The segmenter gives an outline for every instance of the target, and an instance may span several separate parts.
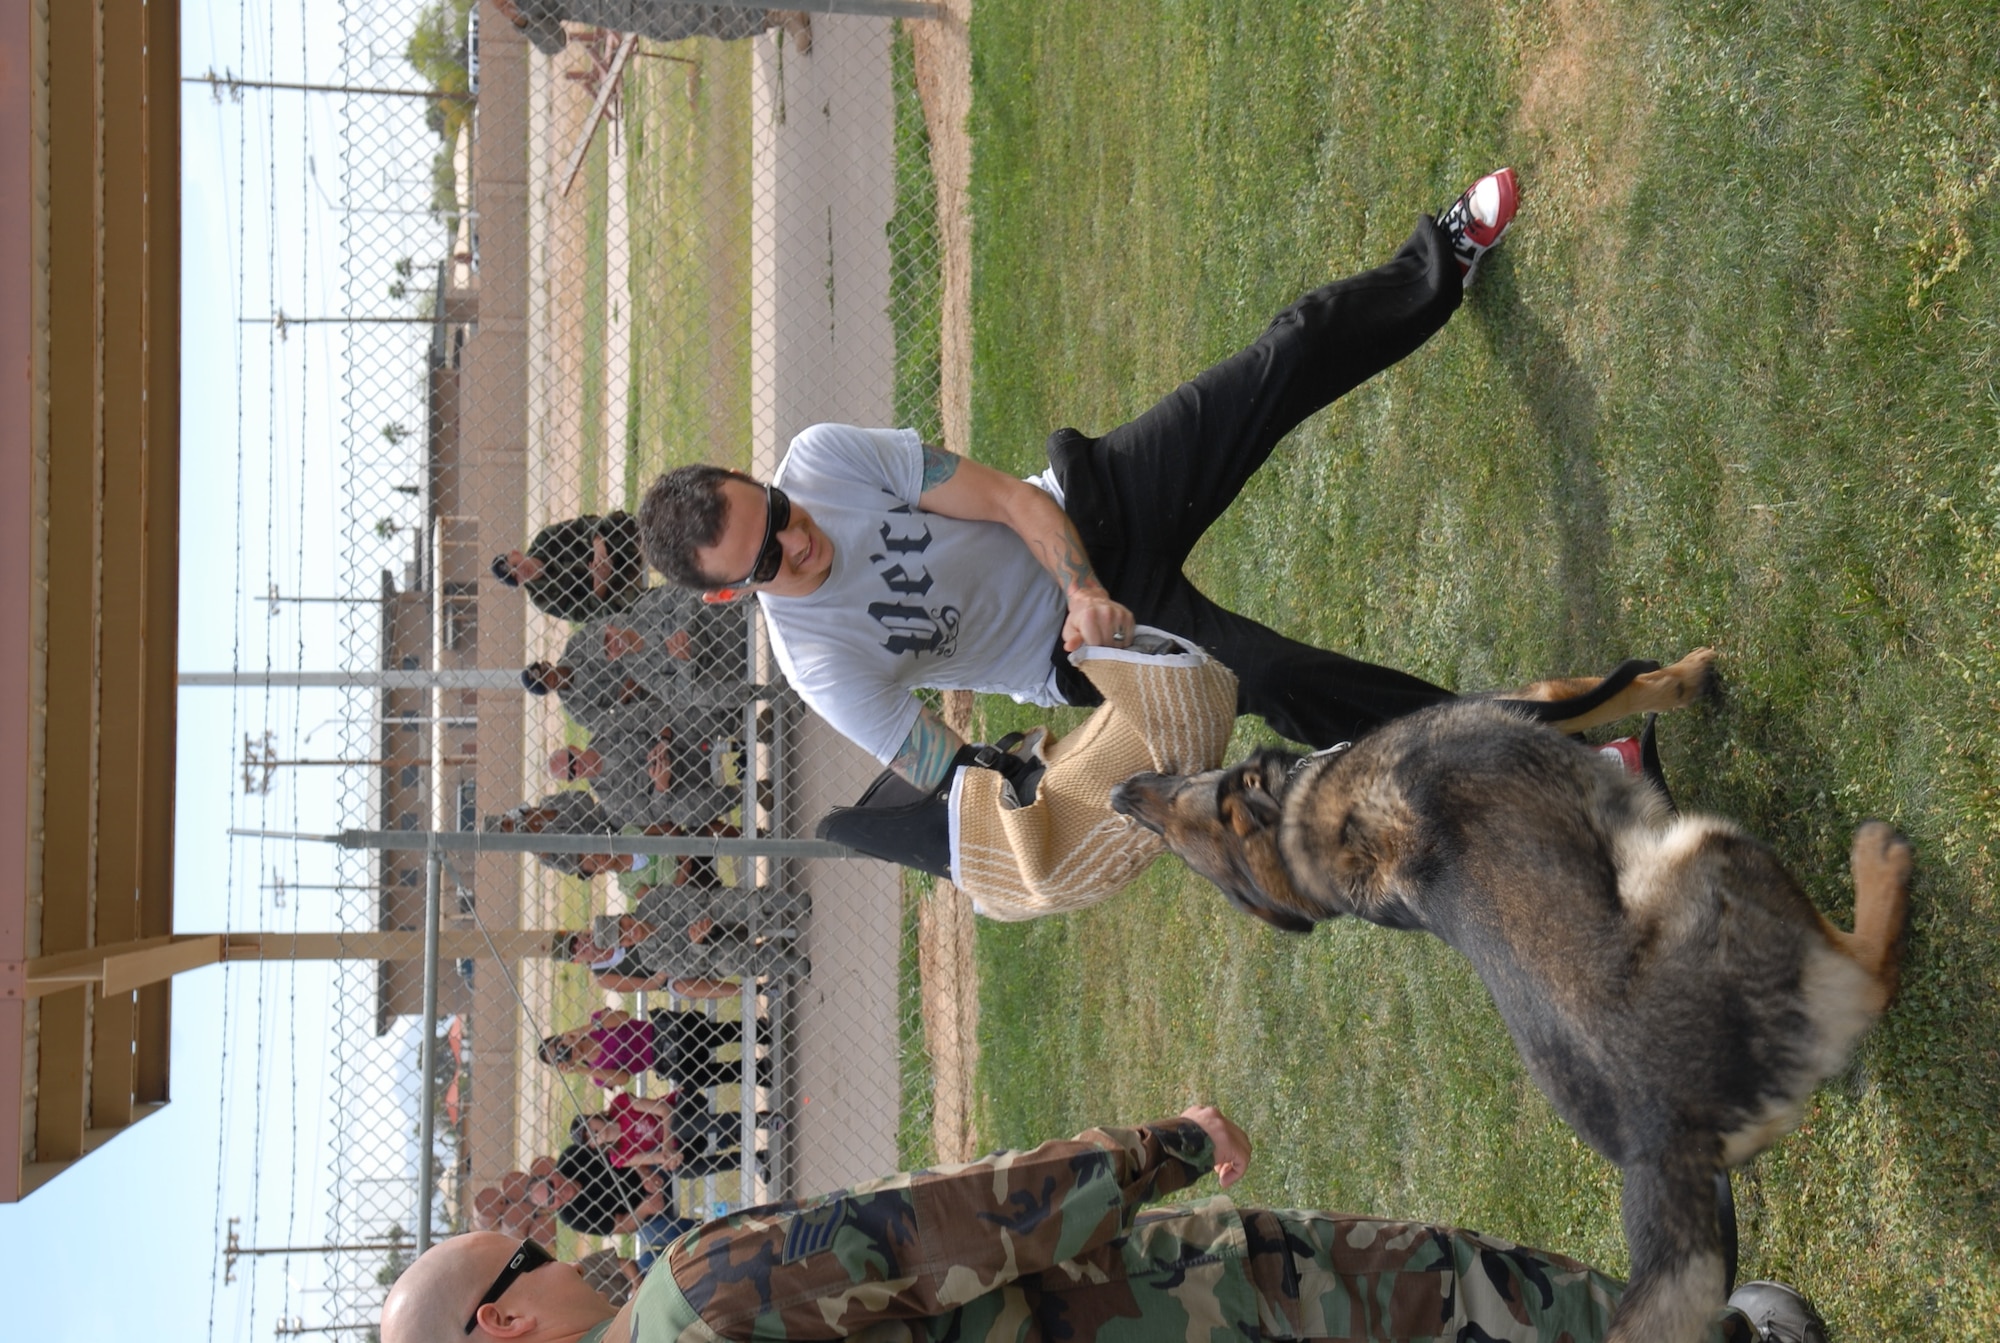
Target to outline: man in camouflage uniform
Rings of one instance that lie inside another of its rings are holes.
[[[591,640],[601,641],[601,628],[593,624],[573,635],[559,661],[538,660],[525,666],[520,679],[525,690],[538,697],[555,693],[564,711],[579,725],[594,734],[621,722],[643,722],[646,716],[664,711],[654,702],[650,691],[634,676],[609,667],[601,658],[593,660],[588,653]]]
[[[690,590],[671,585],[645,589],[626,611],[602,618],[598,652],[663,703],[672,706],[741,704],[744,699],[749,609],[745,604],[708,604]]]
[[[1140,1213],[1145,1202],[1188,1186],[1212,1166],[1226,1188],[1248,1165],[1248,1139],[1213,1107],[1197,1106],[1177,1118],[1134,1129],[1101,1128],[1027,1152],[1001,1153],[970,1165],[909,1173],[816,1199],[752,1209],[701,1227],[675,1243],[626,1307],[573,1332],[560,1277],[482,1305],[472,1285],[433,1311],[441,1321],[476,1307],[480,1331],[520,1339],[575,1338],[591,1343],[706,1343],[718,1339],[927,1339],[971,1343],[1174,1343],[1198,1339],[1449,1339],[1582,1343],[1602,1337],[1621,1286],[1615,1280],[1566,1258],[1456,1229],[1324,1213],[1239,1208],[1224,1197]],[[417,1288],[444,1280],[441,1269],[424,1273],[405,1302],[397,1297],[427,1264],[421,1259],[385,1304],[383,1343],[428,1338],[411,1327]],[[502,1244],[464,1250],[484,1257],[455,1282],[476,1285],[484,1268],[505,1263]],[[1755,1339],[1747,1320],[1731,1311],[1719,1319],[1711,1337]]]
[[[593,733],[588,747],[561,747],[550,755],[549,770],[553,778],[564,781],[585,780],[605,811],[620,827],[663,828],[676,834],[702,831],[741,803],[741,790],[717,782],[714,758],[718,750],[728,753],[734,724],[726,710],[691,709],[676,714],[664,724],[648,729],[616,727]]]

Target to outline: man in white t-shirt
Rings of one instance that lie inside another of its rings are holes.
[[[1238,711],[1257,713],[1285,737],[1323,748],[1451,695],[1419,678],[1298,643],[1209,601],[1181,573],[1185,557],[1284,436],[1305,418],[1418,347],[1456,311],[1475,266],[1511,223],[1517,197],[1513,172],[1504,169],[1482,178],[1437,219],[1426,216],[1388,264],[1317,289],[1280,314],[1254,343],[1182,385],[1140,417],[1094,440],[1066,428],[1049,439],[1050,471],[1027,482],[923,443],[914,432],[819,424],[795,437],[770,486],[716,466],[682,466],[653,485],[639,508],[641,542],[650,563],[673,581],[722,601],[749,591],[760,598],[778,661],[796,691],[834,727],[921,787],[941,782],[963,742],[911,693],[920,688],[983,690],[1038,704],[1097,704],[1096,692],[1065,656],[1082,644],[1122,646],[1140,622],[1196,641],[1239,677]]]

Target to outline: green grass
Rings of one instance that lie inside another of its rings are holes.
[[[918,955],[918,930],[921,905],[935,889],[935,879],[926,874],[911,872],[905,874],[898,991],[899,1102],[897,1138],[898,1157],[903,1170],[933,1166],[938,1159],[934,1128],[935,1088],[922,1017],[922,988]]]
[[[633,315],[631,407],[626,428],[628,454],[623,496],[632,506],[655,477],[678,463],[705,461],[747,468],[750,448],[750,72],[748,44],[694,39],[646,46],[679,60],[635,59],[623,87],[631,161],[627,204],[633,225],[630,298]]]
[[[583,500],[596,500],[606,454],[604,377],[608,308],[621,298],[609,292],[607,246],[610,177],[606,146],[607,134],[594,143],[583,168],[581,187],[585,194],[583,230],[585,247],[579,361],[581,388],[579,415],[578,489]]]
[[[1976,1336],[2000,1312],[2000,947],[1993,889],[2000,705],[2000,192],[2000,21],[1989,8],[1928,2],[1589,6],[1567,30],[1532,5],[1110,3],[990,8],[974,19],[976,454],[1013,470],[1036,469],[1050,429],[1102,432],[1241,343],[1308,286],[1385,260],[1413,223],[1489,166],[1512,162],[1524,179],[1523,218],[1458,315],[1426,348],[1301,429],[1214,530],[1189,567],[1212,595],[1287,632],[1468,690],[1718,644],[1726,694],[1661,726],[1668,773],[1684,806],[1733,815],[1777,847],[1830,917],[1850,916],[1846,837],[1864,816],[1889,817],[1917,843],[1920,864],[1903,997],[1803,1125],[1739,1178],[1745,1273],[1798,1281],[1846,1337]],[[1578,1144],[1527,1082],[1482,989],[1437,942],[1353,924],[1290,940],[1243,919],[1171,861],[1105,906],[1068,919],[981,927],[983,1138],[1012,1144],[1216,1098],[1261,1144],[1244,1197],[1463,1222],[1622,1268],[1615,1171]],[[987,704],[989,726],[1025,721],[1014,705]]]
[[[941,395],[941,246],[937,215],[936,185],[930,162],[929,137],[916,89],[913,49],[908,33],[898,24],[891,49],[895,118],[895,208],[888,226],[891,260],[889,305],[895,348],[892,402],[896,426],[915,428],[927,443],[943,443]]]

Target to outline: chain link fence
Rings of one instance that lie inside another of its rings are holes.
[[[689,1217],[859,1180],[924,1157],[926,1086],[909,891],[898,870],[807,844],[817,816],[858,796],[879,767],[804,711],[775,670],[753,606],[708,606],[645,572],[631,515],[647,484],[672,465],[703,460],[768,475],[794,433],[819,420],[914,426],[938,442],[940,260],[935,202],[907,35],[889,17],[647,3],[356,0],[344,9],[336,100],[339,135],[339,412],[344,453],[336,494],[345,695],[338,926],[354,954],[337,975],[333,1151],[311,1179],[331,1180],[330,1245],[369,1246],[329,1256],[327,1318],[366,1322],[421,1241],[477,1226],[541,1238],[618,1290]],[[427,986],[419,940],[428,935],[443,973]]]

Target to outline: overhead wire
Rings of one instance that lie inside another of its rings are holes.
[[[296,960],[288,961],[289,998],[287,1009],[289,1037],[286,1055],[290,1087],[288,1109],[290,1121],[288,1169],[293,1172],[286,1218],[286,1244],[294,1243],[301,1183],[298,1008],[299,965]],[[300,340],[299,450],[300,474],[297,491],[297,545],[295,549],[294,593],[305,592],[305,545],[309,400],[304,390],[310,378],[310,343]],[[303,168],[310,155],[311,103],[301,107],[300,180],[301,300],[310,288],[308,273],[311,255],[311,200]],[[299,82],[311,82],[307,14],[302,3],[299,14]],[[302,720],[294,700],[292,758],[303,758]],[[302,616],[296,622],[296,666],[306,667],[305,622]],[[293,1313],[291,1272],[285,1274],[281,1317],[290,1318]],[[294,843],[287,851],[295,890],[300,882],[299,847]],[[298,787],[290,789],[292,830],[301,828]],[[296,950],[300,900],[289,901],[292,944]]]
[[[265,1085],[270,1059],[267,1046],[269,963],[259,962],[255,974],[256,1029],[254,1037],[249,1192],[249,1217],[253,1238],[260,1232],[263,1209],[262,1172],[266,1120]],[[277,552],[276,523],[280,487],[277,467],[280,327],[275,320],[267,330],[264,366],[265,388],[265,552],[263,569],[268,585],[275,572]],[[264,93],[263,183],[266,208],[265,285],[273,314],[284,311],[278,268],[277,98]],[[277,733],[273,725],[274,695],[269,677],[274,665],[272,602],[262,626],[266,680],[261,702],[261,722],[267,747]],[[276,73],[277,28],[276,4],[266,8],[266,50],[257,68]],[[259,829],[268,830],[273,776],[267,764],[258,793]],[[251,1271],[244,1315],[254,1328],[261,1275]],[[247,912],[250,926],[263,926],[262,900]],[[256,842],[255,872],[263,871],[267,840]],[[252,878],[252,888],[261,891],[261,883]]]
[[[219,1248],[225,1237],[224,1205],[227,1177],[224,1160],[228,1147],[231,982],[226,979],[220,997],[218,1084],[219,1088],[213,1233]],[[246,288],[247,222],[247,126],[238,102],[232,102],[237,108],[236,243],[230,269],[234,291],[232,310],[239,319]],[[243,510],[245,409],[241,374],[244,350],[241,320],[230,323],[236,368],[235,408],[236,508],[235,573],[239,594],[242,586],[245,523]],[[210,1343],[215,1339],[217,1307],[224,1274],[218,1271],[211,1278],[207,1327]],[[242,669],[242,601],[234,603],[232,668]],[[225,873],[225,908],[233,917],[236,844],[232,838]],[[238,738],[240,697],[230,696],[230,730],[226,739],[233,749]],[[238,68],[245,66],[247,55],[246,26],[238,19]],[[231,812],[238,797],[232,770]],[[221,163],[227,163],[226,139]]]

